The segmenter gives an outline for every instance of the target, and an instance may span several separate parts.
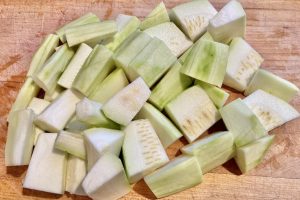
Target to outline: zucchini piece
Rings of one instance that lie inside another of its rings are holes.
[[[110,129],[102,128],[90,128],[92,129],[84,130],[83,132],[85,143],[86,144],[87,158],[88,163],[87,164],[89,170],[90,170],[92,166],[96,163],[99,158],[108,152],[115,154],[117,156],[119,156],[123,142],[124,138],[124,134],[122,131]]]
[[[241,38],[234,38],[230,43],[228,60],[224,82],[224,84],[239,91],[244,91],[248,85],[254,74],[258,70],[262,63],[263,59],[246,41]]]
[[[166,22],[149,28],[144,31],[146,33],[152,37],[155,37],[163,41],[176,57],[180,56],[183,53],[193,44],[180,30],[174,23],[170,22]]]
[[[220,116],[218,111],[213,103],[202,88],[198,86],[194,86],[189,88],[179,95],[169,103],[166,105],[165,110],[171,119],[180,129],[183,133],[184,136],[188,141],[190,143],[197,139],[203,133],[220,119]]]
[[[74,50],[70,48],[65,44],[61,47],[61,48],[52,55],[46,62],[41,70],[32,77],[36,84],[40,87],[46,92],[50,94],[50,95],[53,94],[57,85],[57,82],[59,78],[65,69],[74,54]]]
[[[154,37],[148,44],[130,63],[128,67],[128,74],[131,81],[135,80],[139,76],[143,78],[146,83],[149,87],[153,86],[167,71],[171,66],[177,59],[172,53],[168,47],[160,40]]]
[[[72,47],[79,44],[84,43],[91,45],[99,43],[104,39],[111,37],[117,32],[117,26],[115,21],[111,20],[107,20],[107,21],[92,23],[77,26],[66,29],[65,34],[67,42],[70,47]]]
[[[33,56],[30,65],[29,69],[27,73],[27,77],[32,77],[33,75],[34,74],[40,71],[44,65],[44,64],[46,61],[52,54],[55,50],[59,43],[59,38],[58,36],[53,34],[49,34],[42,42],[38,49]]]
[[[73,90],[68,89],[47,107],[41,114],[36,117],[35,123],[38,127],[44,130],[51,132],[57,132],[63,129],[69,120],[71,119],[75,112],[76,104],[82,99],[82,95],[77,92]]]
[[[29,165],[23,184],[23,188],[31,189],[36,190],[53,193],[59,194],[63,194],[65,189],[65,180],[67,161],[67,156],[64,152],[54,149],[54,145],[57,135],[56,133],[42,133],[39,137],[38,141],[33,152],[32,158]]]
[[[136,183],[148,174],[167,163],[169,159],[158,137],[149,120],[145,119],[133,121],[124,129],[125,135],[122,151],[127,175],[130,183]]]
[[[82,187],[82,182],[85,177],[87,173],[86,164],[85,160],[83,160],[75,156],[71,155],[68,156],[67,165],[66,184],[65,191],[69,192],[70,194],[74,194],[84,196],[88,195],[84,192],[84,191]]]
[[[108,100],[125,87],[126,87],[129,83],[124,72],[121,68],[117,68],[110,74],[98,85],[97,85],[93,91],[89,96],[90,99],[98,102],[102,104],[106,103]]]
[[[36,126],[34,126],[35,135],[34,140],[34,147],[36,145],[40,134],[44,133],[45,131]]]
[[[150,90],[142,78],[139,77],[131,83],[116,94],[109,100],[103,105],[102,110],[106,116],[107,117],[117,123],[125,126],[130,123],[130,122],[135,116],[139,111],[150,96],[151,92]]]
[[[44,100],[52,102],[53,101],[59,96],[61,95],[61,94],[64,90],[65,89],[60,86],[58,84],[55,88],[54,92],[51,94],[47,92],[46,92],[44,96]]]
[[[135,118],[138,119],[148,119],[155,130],[164,148],[166,148],[169,146],[177,140],[182,136],[181,132],[173,125],[171,121],[152,105],[146,102]]]
[[[76,77],[73,83],[72,87],[76,89],[86,96],[88,96],[94,89],[99,84],[103,81],[106,77],[114,68],[114,63],[112,57],[113,53],[112,52],[102,45],[97,45],[90,54],[84,65]]]
[[[264,91],[269,93],[280,98],[285,101],[288,102],[294,98],[299,92],[299,88],[297,86],[290,82],[272,73],[265,70],[259,69],[255,74],[253,78],[244,93],[247,96],[259,89],[264,90]]]
[[[266,130],[269,131],[273,129],[282,125],[287,122],[295,119],[299,117],[300,116],[299,112],[286,102],[282,100],[281,99],[261,90],[256,90],[256,91],[244,99],[243,100],[246,105],[253,111]]]
[[[250,143],[258,139],[267,135],[267,132],[263,125],[253,112],[248,107],[241,99],[236,99],[219,110],[223,120],[228,130],[233,134],[235,141],[236,147],[240,147]]]
[[[67,131],[60,131],[56,139],[54,147],[59,150],[64,151],[70,154],[78,157],[84,160],[86,157],[86,153],[84,141],[83,137],[81,134],[69,132]]]
[[[76,116],[75,114],[67,124],[66,123],[65,129],[68,131],[73,132],[80,133],[85,130],[93,127],[92,125],[79,121],[76,117]]]
[[[71,23],[66,24],[56,31],[56,33],[59,37],[61,41],[61,42],[65,43],[66,41],[65,33],[67,29],[78,26],[86,24],[100,22],[100,20],[95,14],[91,13],[87,13],[79,18],[70,22]]]
[[[224,43],[228,43],[235,37],[244,37],[246,30],[246,14],[242,6],[239,2],[235,0],[232,0],[224,6],[209,22],[208,31],[211,34],[215,41]]]
[[[156,106],[159,110],[163,110],[164,107],[174,98],[182,92],[192,84],[192,78],[189,77],[179,72],[182,66],[178,61],[176,61],[167,73],[153,89],[150,97],[149,100],[152,104]]]
[[[50,105],[50,102],[46,100],[34,97],[29,104],[27,108],[27,109],[31,109],[34,113],[36,115],[38,115],[42,113],[42,111],[46,109],[46,107]]]
[[[201,168],[198,163],[196,158],[193,156],[182,155],[177,157],[173,160],[163,167],[145,177],[144,179],[146,183],[157,198],[165,197],[195,186],[202,182],[202,173]]]
[[[199,0],[195,1],[192,1],[178,5],[171,10],[173,18],[175,18],[173,20],[178,27],[193,41],[196,41],[206,30],[209,23],[209,20],[213,18],[217,13],[216,9],[213,6],[208,0]]]
[[[215,86],[209,84],[201,81],[196,81],[196,84],[200,86],[203,90],[204,89],[207,94],[213,102],[218,109],[220,109],[226,102],[229,96],[229,93],[228,93],[224,90]]]
[[[140,29],[143,30],[147,29],[148,28],[152,27],[165,22],[170,22],[169,15],[164,3],[162,2],[161,2],[147,15],[140,25]]]
[[[245,173],[254,168],[261,163],[267,151],[270,147],[273,141],[275,136],[271,134],[271,136],[268,135],[255,141],[247,145],[237,148],[237,152],[235,158],[235,160],[240,169],[242,173]]]
[[[103,200],[101,199],[109,200],[113,200],[118,199],[126,194],[130,192],[131,188],[128,182],[121,160],[113,154],[105,154],[100,158],[89,172],[85,178],[82,183],[82,187],[83,187],[88,196],[95,200]]]
[[[191,51],[187,57],[181,69],[181,72],[189,76],[202,81],[221,87],[225,76],[228,56],[228,52],[229,48],[228,46],[223,44],[211,41],[205,40],[201,40],[196,43]]]
[[[194,155],[197,159],[201,167],[203,175],[204,174],[217,167],[223,164],[235,156],[235,148],[233,135],[227,131],[223,132],[215,133],[193,143],[185,146],[180,149],[183,154],[190,155]]]
[[[78,48],[75,54],[58,81],[58,85],[59,85],[62,87],[69,89],[71,88],[74,81],[81,68],[83,67],[84,63],[88,57],[91,52],[92,52],[92,48],[87,45],[83,43],[78,47]]]
[[[34,115],[33,111],[29,109],[24,110],[19,110],[12,113],[9,122],[8,128],[7,139],[5,147],[5,166],[12,166],[27,165],[29,164],[34,143],[35,130],[33,125]]]

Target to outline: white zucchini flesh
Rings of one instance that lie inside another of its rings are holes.
[[[148,174],[167,163],[169,159],[158,137],[149,120],[142,119],[133,121],[124,129],[125,135],[122,151],[125,164],[126,173],[130,183],[136,183]]]
[[[61,151],[54,149],[54,146],[57,135],[56,133],[42,133],[39,137],[38,141],[35,147],[23,184],[24,188],[36,190],[53,193],[59,194],[63,194],[65,190],[65,179],[67,163],[67,157],[65,153]]]
[[[256,91],[244,99],[243,100],[243,101],[255,114],[263,125],[267,131],[271,131],[273,129],[282,125],[287,122],[297,118],[300,116],[299,112],[294,108],[286,102],[282,100],[281,99],[261,90],[256,90]]]
[[[44,100],[52,102],[53,101],[59,96],[60,96],[63,91],[65,91],[64,88],[60,87],[62,86],[57,85],[53,93],[51,94],[47,92],[45,92]]]
[[[112,154],[107,153],[100,158],[89,172],[83,181],[82,186],[89,197],[95,200],[113,200],[118,199],[126,194],[130,192],[131,188],[128,182],[121,160],[116,156]]]
[[[34,128],[35,132],[34,143],[34,145],[36,145],[38,138],[40,134],[45,132],[45,131],[36,126],[34,126],[35,130]]]
[[[32,110],[33,111],[35,115],[39,115],[49,104],[50,106],[50,102],[46,100],[34,97],[29,104],[27,108]]]
[[[125,126],[130,123],[130,122],[135,116],[139,111],[150,96],[151,92],[144,80],[140,77],[139,77],[124,88],[116,94],[109,100],[103,105],[102,110],[106,116],[107,117],[117,123]]]
[[[85,130],[93,127],[94,126],[80,121],[76,118],[76,115],[74,115],[68,122],[65,127],[65,130],[68,131],[78,133],[80,133]]]

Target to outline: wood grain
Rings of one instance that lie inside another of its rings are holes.
[[[44,36],[54,31],[61,25],[89,11],[93,12],[103,19],[115,18],[118,13],[123,13],[137,16],[142,19],[160,0],[147,1],[135,0],[131,1],[121,0],[87,0],[83,1],[75,0],[60,1],[48,0],[0,0],[0,44],[1,48],[0,55],[0,167],[0,199],[88,199],[86,198],[67,195],[59,196],[31,190],[22,190],[22,179],[26,171],[26,167],[5,168],[4,163],[4,149],[7,128],[6,119],[7,114],[22,84],[32,56]],[[300,199],[300,120],[298,119],[272,131],[276,136],[275,142],[268,153],[263,163],[246,175],[241,175],[235,163],[231,161],[205,175],[204,182],[198,186],[165,199],[296,199]],[[248,41],[265,59],[263,67],[291,81],[300,87],[300,0],[262,0],[258,1],[242,0],[241,2],[246,10],[248,19],[247,33],[246,37]],[[122,199],[154,199],[153,195],[143,181],[133,186],[133,191]],[[179,147],[185,144],[185,140],[179,140],[167,150],[171,158],[178,154]],[[219,10],[228,0],[211,0],[214,6]],[[182,1],[178,0],[165,1],[167,7],[171,8]],[[300,100],[299,96],[291,102],[296,109],[300,111]],[[235,92],[231,92],[231,100],[239,96]],[[223,128],[222,123],[209,132]]]

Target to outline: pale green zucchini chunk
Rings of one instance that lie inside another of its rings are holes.
[[[299,117],[300,115],[298,111],[286,102],[279,98],[261,90],[256,90],[256,91],[244,99],[243,100],[246,105],[253,111],[267,131],[271,131],[271,130],[280,126],[287,122],[295,119]]]
[[[124,130],[125,134],[124,142],[122,148],[123,157],[125,162],[125,167],[128,179],[130,183],[136,183],[148,174],[167,163],[169,159],[156,133],[149,120],[144,119],[132,121]]]
[[[209,23],[209,20],[213,18],[217,13],[216,9],[213,6],[208,0],[194,0],[196,1],[192,1],[181,4],[178,5],[171,10],[173,18],[172,21],[174,21],[177,26],[181,28],[181,29],[192,41],[196,41],[206,30]]]
[[[208,31],[211,34],[215,41],[219,42],[228,43],[235,37],[244,37],[246,30],[246,14],[242,6],[239,2],[235,0],[232,0],[224,6],[209,22]]]
[[[36,145],[40,134],[44,133],[45,131],[34,125],[35,136],[34,139],[34,147]]]
[[[247,96],[259,89],[264,90],[264,91],[269,93],[280,98],[285,101],[288,102],[294,98],[299,92],[299,88],[297,86],[290,82],[272,73],[265,70],[259,69],[255,74],[253,78],[244,93]]]
[[[241,147],[237,148],[236,157],[235,155],[235,160],[240,169],[242,173],[245,173],[254,168],[261,163],[264,157],[271,145],[274,139],[274,135],[268,135],[266,136],[261,138],[251,143]]]
[[[46,107],[50,105],[50,102],[46,100],[35,97],[34,97],[29,104],[27,108],[32,110],[36,116],[37,115],[38,115],[42,113],[42,111],[44,111]]]
[[[223,120],[228,130],[233,134],[236,146],[240,147],[250,143],[258,139],[267,135],[267,132],[263,125],[255,114],[248,107],[241,99],[236,99],[219,110]]]
[[[65,130],[72,132],[80,133],[85,130],[93,127],[94,126],[80,121],[76,118],[76,115],[73,115],[73,116],[68,122],[65,127]]]
[[[44,99],[45,100],[51,102],[53,101],[64,92],[62,91],[65,91],[64,88],[60,87],[62,86],[57,85],[55,88],[54,92],[50,94],[49,92],[45,92]]]
[[[216,107],[202,88],[198,86],[194,86],[187,89],[166,105],[165,110],[171,119],[180,129],[185,137],[188,141],[190,143],[197,139],[203,133],[220,119],[219,113]]]
[[[150,174],[144,178],[146,183],[157,198],[160,198],[168,196],[190,188],[196,186],[202,182],[202,173],[201,168],[196,158],[197,157],[185,155],[180,155],[182,156],[177,157],[166,165]]]
[[[65,190],[65,181],[67,162],[67,154],[61,151],[54,149],[54,144],[58,133],[42,133],[39,137],[38,141],[36,145],[23,183],[23,188],[31,189],[36,190],[53,193],[59,194],[63,194]]]
[[[229,48],[228,46],[223,44],[211,41],[205,40],[201,40],[195,44],[191,51],[185,60],[181,69],[181,72],[189,76],[201,81],[209,83],[216,86],[221,87],[225,76],[228,56],[228,52]]]

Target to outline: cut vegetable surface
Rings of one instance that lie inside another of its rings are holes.
[[[33,111],[35,115],[39,115],[50,103],[49,101],[42,99],[34,97],[29,104],[27,108],[32,110]]]
[[[94,126],[80,121],[76,118],[76,115],[73,115],[73,116],[68,122],[65,127],[66,130],[71,132],[80,133],[85,130],[93,127]]]
[[[125,135],[124,143],[122,148],[123,156],[125,163],[126,172],[130,183],[135,183],[142,179],[146,175],[152,172],[165,164],[169,161],[168,157],[158,137],[149,120],[141,119],[132,122],[124,129]]]
[[[63,94],[64,88],[60,87],[62,86],[57,85],[55,88],[54,92],[50,94],[49,92],[46,92],[44,98],[44,100],[50,101],[50,102],[54,101],[57,97],[61,95],[62,92]]]

